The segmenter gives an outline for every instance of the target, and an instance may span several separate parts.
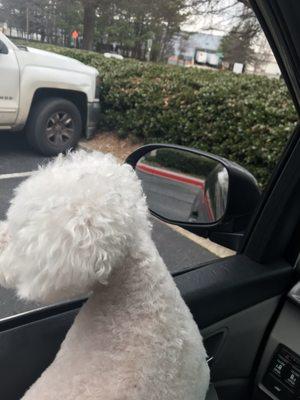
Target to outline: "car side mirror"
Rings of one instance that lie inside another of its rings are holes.
[[[153,144],[144,146],[132,153],[126,160],[135,170],[141,181],[150,211],[155,216],[168,223],[175,224],[204,237],[208,237],[212,240],[227,247],[237,250],[246,228],[260,198],[260,192],[255,178],[244,168],[221,157],[197,150],[174,145]]]
[[[4,42],[3,43],[0,39],[0,54],[8,54],[8,49]]]

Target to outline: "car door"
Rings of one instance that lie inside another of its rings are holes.
[[[0,35],[0,127],[10,127],[16,121],[19,104],[19,67],[16,56],[14,50],[10,48],[8,44],[7,44],[3,35]]]
[[[202,332],[206,348],[209,355],[213,382],[219,399],[250,399],[261,381],[256,381],[256,374],[270,334],[287,299],[288,292],[298,279],[294,266],[299,253],[300,211],[300,131],[297,127],[284,153],[254,214],[247,230],[238,234],[238,254],[233,256],[193,267],[173,275],[174,279]],[[1,378],[0,397],[8,400],[20,398],[24,392],[35,380],[53,359],[64,336],[81,306],[83,300],[50,307],[0,321],[0,374]],[[300,50],[299,34],[300,6],[296,0],[258,0],[251,2],[266,32],[280,63],[286,80],[292,93],[298,110],[300,102],[300,63],[297,55]],[[213,241],[231,244],[234,242],[232,236],[226,232],[215,230],[208,235]],[[269,398],[284,400],[284,397],[267,397],[268,395],[256,393],[254,399]],[[193,230],[201,235],[208,234],[199,227]]]

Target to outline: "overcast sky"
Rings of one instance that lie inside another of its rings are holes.
[[[237,16],[242,7],[241,4],[235,6],[236,0],[222,0],[217,9],[214,9],[214,14],[208,8],[202,7],[200,14],[192,18],[186,23],[182,25],[182,29],[188,31],[202,31],[219,35],[223,35],[227,33],[237,22]]]

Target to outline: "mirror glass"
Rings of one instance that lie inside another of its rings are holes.
[[[186,150],[169,148],[160,148],[151,151],[142,157],[138,162],[136,166],[136,172],[141,180],[150,210],[162,217],[173,221],[191,223],[204,224],[213,223],[222,218],[226,210],[228,194],[228,172],[224,165],[206,156],[193,153]]]

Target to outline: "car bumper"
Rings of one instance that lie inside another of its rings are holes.
[[[91,138],[95,133],[97,129],[99,120],[100,120],[100,104],[99,100],[94,102],[90,102],[88,103],[87,114],[86,135],[87,139]]]

